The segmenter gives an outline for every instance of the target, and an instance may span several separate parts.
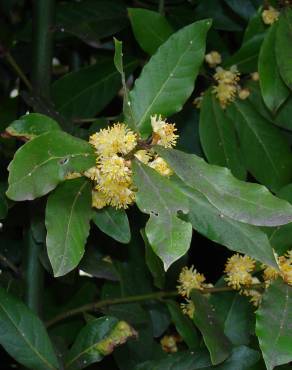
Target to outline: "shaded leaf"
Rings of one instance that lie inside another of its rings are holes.
[[[263,299],[260,307],[256,314],[256,331],[267,369],[272,370],[275,366],[288,363],[292,360],[292,287],[286,284],[281,279],[273,282],[263,295]]]
[[[191,350],[199,347],[199,338],[196,329],[190,319],[185,315],[183,313],[181,309],[178,304],[174,301],[167,301],[167,306],[171,315],[171,317],[177,331]]]
[[[42,114],[36,113],[31,113],[25,115],[14,121],[6,128],[6,131],[9,135],[17,137],[21,137],[29,140],[34,138],[44,133],[51,131],[60,130],[60,127],[56,121],[49,117]]]
[[[136,80],[134,88],[130,94],[130,99],[132,110],[130,122],[132,127],[144,135],[150,134],[150,115],[157,113],[167,116],[181,110],[182,106],[193,91],[194,83],[204,56],[206,34],[211,25],[211,20],[204,20],[192,24],[180,30],[170,37],[159,49],[144,68],[139,78]]]
[[[278,68],[276,57],[276,35],[278,23],[276,21],[270,28],[266,36],[261,48],[259,56],[259,60],[258,69],[260,77],[260,85],[263,98],[266,105],[274,114],[281,105],[287,98],[290,92],[288,88],[283,81]]]
[[[292,206],[287,202],[279,199],[274,196],[263,186],[257,184],[244,182],[234,178],[228,169],[212,165],[207,164],[203,159],[191,154],[187,154],[173,149],[167,149],[156,146],[155,149],[168,163],[178,176],[189,186],[200,192],[223,214],[238,221],[256,225],[271,226],[285,224],[291,222],[292,218]]]
[[[93,117],[103,109],[114,97],[121,86],[120,75],[114,65],[112,58],[101,58],[96,64],[65,75],[54,83],[52,87],[52,93],[56,108],[63,115],[68,118],[78,117],[79,118]],[[137,63],[134,59],[126,61],[125,68],[127,74],[136,67]]]
[[[0,182],[0,219],[4,219],[6,217],[8,210],[8,206],[7,199],[5,193],[7,189],[7,184],[3,182]]]
[[[177,217],[179,211],[186,213],[188,209],[187,202],[177,189],[172,185],[168,179],[163,177],[151,168],[139,162],[135,162],[133,167],[134,169],[134,182],[138,189],[136,197],[136,201],[139,208],[142,212],[150,214],[145,230],[147,238],[155,253],[160,257],[163,262],[165,271],[174,262],[186,253],[190,245],[192,234],[191,224]]]
[[[209,91],[204,95],[200,111],[200,123],[199,130],[201,143],[205,154],[210,163],[227,167],[230,169],[234,176],[244,180],[246,176],[246,171],[242,163],[241,153],[240,152],[234,124],[224,112],[215,96]]]
[[[9,176],[8,180],[9,186],[7,193],[8,197],[16,201],[27,200],[31,200],[44,195],[48,193],[56,187],[59,183],[63,181],[68,173],[83,171],[95,165],[95,155],[92,146],[88,143],[80,139],[74,137],[61,131],[53,131],[41,135],[23,145],[16,153],[8,168],[9,172]]]
[[[104,356],[111,354],[116,347],[126,342],[130,338],[136,336],[136,332],[125,322],[112,317],[107,317],[105,316],[88,322],[86,326],[81,330],[67,356],[65,363],[65,369],[81,369],[85,368],[91,364],[101,361]]]
[[[29,368],[39,370],[55,370],[59,369],[58,361],[54,352],[53,347],[43,324],[37,316],[23,304],[20,300],[8,293],[2,288],[0,286],[0,342],[7,352],[20,363]]]
[[[89,233],[90,221],[92,215],[91,204],[91,187],[87,179],[81,178],[67,181],[62,184],[49,196],[46,209],[46,220],[47,236],[46,241],[48,254],[53,270],[55,277],[64,275],[76,267],[83,256],[86,240]]]
[[[292,9],[286,8],[282,13],[278,22],[278,27],[276,37],[276,55],[279,69],[282,77],[285,83],[292,89],[292,68],[291,64],[292,54],[291,48],[292,32]]]
[[[130,228],[128,218],[126,213],[124,209],[116,209],[112,207],[106,207],[100,210],[97,210],[94,212],[92,220],[100,230],[114,239],[121,243],[125,243],[125,244],[129,243],[131,236]]]
[[[150,55],[154,54],[160,45],[164,43],[169,37],[173,33],[173,29],[164,16],[158,13],[147,9],[137,8],[129,8],[128,12],[130,20],[135,37],[137,41],[143,50]]]
[[[209,303],[207,298],[200,293],[193,290],[191,296],[193,302],[195,306],[195,313],[193,319],[195,324],[201,332],[203,336],[204,341],[210,353],[212,364],[216,365],[222,362],[230,355],[231,349],[231,344],[229,340],[225,335],[223,329],[220,322],[217,317],[214,309],[210,303]]]
[[[238,131],[240,141],[241,149],[246,167],[257,180],[274,191],[278,191],[281,187],[289,183],[292,177],[292,157],[289,145],[285,137],[282,132],[259,114],[248,101],[237,100],[228,108],[228,113],[235,123]]]

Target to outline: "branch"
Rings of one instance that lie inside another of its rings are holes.
[[[0,261],[5,265],[8,267],[14,272],[16,276],[20,276],[21,274],[19,270],[9,259],[4,256],[5,255],[0,254]]]

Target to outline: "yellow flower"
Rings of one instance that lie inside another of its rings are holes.
[[[177,337],[172,335],[165,335],[160,341],[161,346],[163,350],[164,351],[168,353],[173,353],[177,352],[178,348],[177,347]]]
[[[92,190],[92,207],[99,209],[101,209],[107,205],[107,201],[106,197],[102,192],[94,190]]]
[[[193,265],[189,268],[185,266],[185,267],[182,268],[178,281],[179,285],[177,286],[178,292],[181,296],[190,298],[189,297],[192,289],[203,289],[203,284],[205,280],[206,280],[204,275],[197,272]]]
[[[189,316],[190,319],[194,319],[193,318],[195,311],[195,306],[193,302],[191,300],[187,299],[186,298],[186,303],[181,303],[180,306],[182,311],[185,315]]]
[[[135,198],[135,193],[131,186],[131,183],[116,182],[107,180],[101,179],[101,181],[97,184],[96,189],[102,192],[105,196],[107,204],[117,208],[126,208],[134,202]]]
[[[292,285],[292,262],[289,255],[287,259],[285,256],[279,257],[279,262],[281,273],[281,275],[283,279],[287,284]],[[292,251],[288,252],[291,253],[291,252]]]
[[[251,79],[254,81],[259,81],[259,73],[258,72],[254,72],[252,73],[251,74]]]
[[[162,119],[161,115],[157,116],[158,115],[153,115],[149,118],[151,119],[151,123],[154,134],[153,135],[153,144],[157,144],[165,147],[166,148],[170,148],[175,146],[177,141],[178,135],[175,134],[176,129],[175,124],[171,124]]]
[[[146,164],[150,161],[152,156],[151,157],[151,153],[150,153],[146,150],[141,150],[137,151],[134,155],[138,160],[145,164]]]
[[[127,164],[126,160],[121,157],[118,156],[118,155],[114,155],[110,157],[103,157],[99,158],[98,163],[98,167],[100,170],[100,178],[102,178],[106,181],[125,182],[129,182],[131,178],[131,171],[127,165]]]
[[[228,285],[235,289],[240,289],[242,285],[252,285],[252,277],[251,273],[255,267],[255,261],[248,256],[242,256],[238,254],[235,254],[227,260],[225,267],[225,271],[227,274],[226,280]]]
[[[242,88],[244,89],[239,89],[238,94],[239,98],[242,100],[244,100],[248,98],[250,94],[250,91],[246,88]]]
[[[149,163],[149,166],[155,170],[163,176],[169,176],[173,174],[173,173],[172,169],[168,166],[167,162],[162,158],[160,157],[156,157],[153,161]]]
[[[212,69],[222,62],[222,58],[220,54],[216,51],[211,51],[211,52],[205,55],[205,60]]]
[[[96,167],[92,167],[90,168],[84,172],[84,176],[85,176],[90,179],[94,181],[98,181],[100,172],[98,168]]]
[[[260,304],[262,299],[262,295],[258,290],[254,289],[244,289],[240,291],[240,294],[250,297],[250,302],[256,307],[258,307]],[[252,285],[256,284],[260,284],[260,282],[258,278],[254,277],[252,279]]]
[[[214,75],[214,79],[219,83],[221,83],[229,85],[236,85],[239,80],[240,73],[238,71],[236,66],[233,66],[229,69],[231,70],[226,70],[221,67],[217,67],[216,69],[216,73]]]
[[[219,85],[213,86],[213,92],[219,101],[222,108],[226,108],[228,104],[234,100],[236,96],[237,92],[237,87],[238,86],[230,84],[221,83],[217,84]]]
[[[98,154],[105,157],[115,154],[119,153],[123,154],[127,154],[136,147],[137,143],[137,135],[132,131],[123,123],[116,123],[111,127],[103,129],[96,133],[90,136],[89,142],[94,146]]]
[[[67,173],[67,175],[65,177],[66,180],[69,180],[78,178],[82,176],[81,173],[75,172],[69,172],[71,173]]]
[[[263,265],[265,268],[263,272],[263,278],[267,284],[268,286],[269,284],[269,283],[277,278],[280,274],[280,272],[274,268],[270,266],[267,266]]]
[[[270,25],[271,25],[278,20],[280,13],[276,9],[271,6],[269,6],[268,9],[264,10],[262,13],[262,19],[265,24]]]

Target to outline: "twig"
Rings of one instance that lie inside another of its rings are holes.
[[[30,82],[27,78],[26,76],[11,54],[9,53],[11,52],[6,52],[5,55],[5,57],[7,61],[14,70],[19,77],[23,82],[30,92],[31,90],[32,92],[32,86]]]
[[[18,268],[7,258],[4,255],[0,254],[0,261],[12,270],[15,274],[15,275],[20,276],[20,272]]]

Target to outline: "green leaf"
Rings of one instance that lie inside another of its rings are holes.
[[[4,289],[0,287],[0,343],[11,356],[17,361],[26,367],[38,370],[55,370],[59,369],[58,361],[55,354],[50,340],[43,324],[35,314],[25,305],[18,299],[5,291]]]
[[[120,75],[116,69],[112,59],[103,57],[96,64],[65,75],[54,83],[52,87],[52,93],[56,108],[59,112],[68,118],[75,118],[73,117],[84,118],[93,117],[103,109],[114,97],[121,86]],[[127,73],[132,72],[138,63],[132,59],[125,62],[125,69]]]
[[[231,250],[246,254],[257,260],[272,266],[277,267],[272,249],[268,239],[264,232],[260,228],[240,222],[234,220],[226,216],[222,217],[223,216],[207,199],[203,194],[189,187],[183,185],[183,183],[176,181],[180,189],[188,199],[189,203],[189,212],[186,219],[191,223],[194,229],[211,240],[225,246]]]
[[[92,46],[98,45],[100,38],[109,37],[127,26],[128,23],[126,9],[124,4],[122,1],[112,0],[84,0],[79,2],[70,2],[58,3],[56,19],[56,26],[60,29],[62,33],[66,32],[75,35],[85,42]]]
[[[48,254],[53,270],[55,277],[64,275],[76,267],[80,261],[84,253],[85,243],[89,233],[90,221],[92,215],[91,204],[91,187],[87,179],[81,178],[67,181],[62,184],[49,196],[46,209],[46,220],[47,236],[46,241]]]
[[[272,370],[275,366],[285,364],[292,361],[292,291],[292,287],[286,284],[281,279],[273,282],[263,295],[263,299],[260,307],[256,314],[256,332],[263,355],[266,366],[268,370]]]
[[[49,117],[42,114],[36,113],[32,113],[23,116],[16,120],[11,123],[6,129],[6,131],[9,135],[17,137],[21,137],[29,140],[34,138],[44,133],[51,131],[60,130],[60,127],[56,121]]]
[[[111,354],[116,347],[126,342],[130,338],[136,336],[136,332],[125,322],[109,316],[105,316],[88,322],[86,326],[81,330],[67,356],[65,364],[65,369],[72,370],[82,369],[94,363],[101,361],[104,356]]]
[[[212,364],[216,365],[222,362],[230,355],[231,349],[231,344],[229,340],[225,335],[222,327],[216,315],[214,308],[202,294],[193,290],[191,296],[193,302],[195,306],[195,313],[193,319],[195,324],[201,332],[203,336],[204,341],[210,353]]]
[[[5,193],[7,189],[7,184],[3,182],[0,182],[0,219],[4,219],[6,217],[8,210],[8,206],[7,199]]]
[[[243,156],[247,168],[257,180],[268,187],[273,191],[277,191],[282,187],[290,182],[292,177],[292,157],[289,145],[282,132],[260,115],[248,101],[237,100],[228,108],[228,113],[235,123],[236,123]]]
[[[188,210],[187,202],[183,196],[171,183],[168,179],[163,177],[155,171],[139,162],[134,162],[134,182],[138,189],[136,197],[136,201],[139,208],[142,212],[150,214],[145,230],[147,238],[155,253],[160,257],[163,262],[165,271],[174,262],[186,253],[190,245],[192,234],[192,229],[191,224],[177,217],[177,212],[181,211],[185,214]]]
[[[166,19],[166,18],[157,12],[145,9],[139,8],[129,8],[128,11],[129,16],[134,35],[137,41],[143,50],[150,55],[153,55],[159,47],[162,44],[166,41],[173,32],[173,30],[171,26]]]
[[[224,328],[224,333],[235,346],[243,345],[247,345],[249,344],[254,325],[254,319],[253,321],[254,314],[252,305],[249,301],[248,298],[241,295],[236,292],[222,292],[219,294],[212,294],[210,298],[210,303],[215,307],[217,315],[220,320],[223,324]]]
[[[283,81],[280,74],[277,63],[276,56],[276,34],[277,30],[278,22],[275,22],[270,28],[267,34],[263,43],[260,51],[258,65],[258,69],[260,77],[260,85],[263,98],[266,105],[274,114],[282,104],[287,98],[289,94],[289,90]]]
[[[143,228],[140,232],[145,244],[145,260],[146,264],[152,275],[154,284],[157,288],[162,289],[164,288],[165,284],[165,273],[161,259],[155,254],[148,240],[144,229]]]
[[[170,301],[167,302],[167,306],[171,315],[171,317],[177,331],[191,350],[199,347],[199,339],[198,334],[193,324],[189,318],[185,315],[183,313],[179,306],[176,302],[168,300]]]
[[[93,217],[93,221],[100,230],[114,239],[121,243],[126,244],[130,242],[131,236],[130,228],[128,218],[126,213],[124,209],[116,209],[112,207],[107,207],[100,210],[95,211]]]
[[[9,186],[7,193],[8,198],[18,201],[31,200],[40,197],[48,193],[56,187],[59,183],[63,181],[68,173],[83,171],[95,165],[95,155],[92,146],[88,143],[80,139],[74,137],[61,131],[53,131],[41,135],[23,145],[16,153],[8,168],[9,172],[9,176],[8,180]]]
[[[244,182],[234,178],[228,169],[212,165],[207,164],[203,159],[191,154],[187,154],[176,150],[163,148],[156,145],[155,149],[168,163],[178,176],[189,186],[202,193],[209,201],[214,206],[218,209],[220,213],[238,221],[251,224],[265,226],[274,226],[289,223],[292,219],[292,206],[287,202],[279,199],[272,195],[265,187],[258,184]]]
[[[167,116],[181,110],[182,106],[191,94],[193,90],[195,80],[204,57],[206,34],[211,25],[211,20],[204,20],[192,24],[183,28],[173,35],[162,45],[144,68],[139,78],[136,80],[134,88],[130,94],[130,99],[132,110],[132,114],[134,121],[132,127],[143,135],[149,134],[150,130],[150,116],[157,113]]]
[[[234,176],[244,180],[246,176],[246,171],[242,163],[241,153],[240,152],[234,124],[224,112],[215,96],[209,91],[204,94],[203,100],[200,112],[200,119],[199,130],[201,143],[205,154],[210,163],[227,167],[230,169]]]
[[[282,77],[285,83],[292,89],[292,67],[291,63],[292,55],[291,47],[292,33],[292,9],[286,8],[282,13],[278,22],[278,27],[276,37],[276,55],[279,69]]]

